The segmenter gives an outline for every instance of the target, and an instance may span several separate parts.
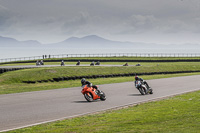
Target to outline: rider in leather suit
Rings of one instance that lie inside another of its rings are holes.
[[[95,88],[100,94],[100,92],[99,88],[95,85],[93,85],[91,86],[92,83],[88,81],[87,82],[85,78],[82,78],[81,81],[82,86],[85,85],[89,85],[87,86]]]
[[[141,78],[140,78],[137,76],[135,76],[135,85],[137,80],[142,81],[142,83],[144,83],[147,87],[148,90],[150,87],[146,81]]]

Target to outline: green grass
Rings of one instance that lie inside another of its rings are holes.
[[[120,57],[78,57],[62,58],[56,58],[44,59],[44,61],[47,60],[82,60],[86,59],[93,60],[174,60],[189,59],[187,60],[194,59],[200,59],[200,57],[140,57],[138,54],[138,57],[133,56],[131,57],[124,56]]]
[[[25,66],[23,65],[32,66],[32,65],[36,66],[36,63],[14,63],[10,64],[4,64],[0,65],[1,66]],[[101,62],[100,66],[103,65],[119,65],[123,66],[126,62]],[[44,66],[49,65],[59,65],[59,67],[61,63],[59,62],[46,62],[45,61]],[[65,62],[65,65],[76,65],[77,62]],[[81,62],[81,65],[79,66],[84,65],[90,65],[91,62]],[[127,64],[131,65],[135,65],[139,63],[139,62],[130,62]],[[140,64],[144,65],[149,63],[140,63]]]
[[[91,66],[79,66],[71,67],[67,66],[63,67],[55,67],[37,68],[20,70],[8,72],[1,74],[0,75],[0,94],[18,93],[23,92],[34,91],[45,90],[63,88],[71,87],[80,86],[80,80],[74,81],[54,82],[42,83],[30,84],[22,83],[22,81],[29,81],[46,80],[61,77],[79,76],[96,75],[118,74],[123,73],[133,73],[152,72],[175,71],[179,71],[200,70],[200,62],[189,62],[191,63],[183,62],[177,62],[175,63],[142,63],[142,66],[138,67],[134,66],[123,67],[125,66],[117,67],[111,67],[95,66],[89,67]],[[100,84],[115,83],[120,82],[133,81],[133,77],[120,77],[122,78],[118,78],[94,79],[96,80],[89,79],[89,80],[94,82],[94,84]],[[144,79],[149,78],[145,76],[142,76]],[[152,76],[149,77],[153,78],[154,76],[158,76],[160,75],[156,75]],[[167,77],[172,75],[166,75],[163,77]],[[186,75],[184,74],[179,74],[182,75]],[[190,74],[185,74],[188,75],[192,75]]]
[[[7,64],[0,64],[0,66],[19,66],[28,65],[26,66],[32,65],[36,66],[36,63],[19,63],[15,62],[17,63]],[[60,62],[46,62],[45,61],[44,66],[47,65],[59,65],[62,63]],[[77,62],[65,62],[65,65],[76,65]],[[88,65],[91,63],[89,62],[81,62],[81,65]]]
[[[56,82],[40,83],[33,84],[19,83],[0,83],[0,94],[7,94],[14,93],[29,92],[34,91],[47,90],[63,88],[77,87],[81,86],[80,80],[71,80],[67,81]],[[97,85],[106,84],[116,83],[125,82],[132,82],[134,81],[134,77],[119,77],[115,78],[105,78],[93,79],[89,79],[92,83]],[[183,76],[198,75],[200,75],[200,73],[188,73],[184,74],[171,74],[153,75],[141,76],[142,78],[146,80],[153,79],[166,78]]]
[[[27,69],[9,72],[0,75],[0,84],[6,83],[20,83],[23,81],[27,81],[46,80],[61,77],[79,76],[98,75],[118,74],[125,73],[138,73],[159,72],[163,72],[184,71],[193,71],[200,70],[200,62],[192,62],[190,63],[158,63],[160,64],[154,63],[146,63],[142,66],[138,67],[134,66],[130,66],[124,67],[125,66],[117,67],[93,66],[91,67],[89,66],[81,66],[71,67],[67,66],[63,67],[51,67]]]
[[[164,100],[141,104],[123,109],[117,110],[110,110],[102,113],[84,116],[71,119],[66,119],[66,120],[49,123],[17,130],[9,132],[20,133],[52,133],[94,133],[92,132],[99,133],[109,133],[113,132],[122,133],[199,133],[200,129],[200,97],[200,91],[196,91],[198,92],[194,92],[173,97],[168,98]]]
[[[134,57],[129,57],[123,56],[125,57],[78,57],[62,58],[57,58],[43,59],[44,63],[47,64],[46,60],[47,61],[51,60],[53,61],[57,61],[66,60],[64,61],[69,62],[71,60],[99,60],[101,63],[101,60],[111,60],[115,61],[120,60],[138,60],[139,63],[142,60],[173,60],[171,61],[176,60],[187,60],[200,59],[200,57],[141,57],[137,56],[139,57],[132,56]],[[11,61],[13,62],[8,62],[9,64],[0,63],[0,66],[15,64],[20,65],[24,63],[20,63],[18,62],[23,62],[21,61]],[[28,61],[22,61],[24,62],[25,63],[31,61],[35,62],[30,65],[35,65],[35,63],[37,60],[26,60]],[[60,64],[60,62],[55,62],[55,64]],[[82,61],[81,63],[83,63]]]
[[[20,133],[44,133],[48,132],[57,133],[75,133],[102,132],[108,133],[112,132],[133,133],[196,133],[200,132],[200,91],[190,93],[174,97],[159,101],[141,104],[123,109],[106,111],[98,114],[90,115],[69,119],[40,125],[17,130],[9,132]],[[21,70],[9,72],[0,75],[0,94],[19,93],[24,92],[46,90],[62,88],[75,87],[80,86],[80,80],[74,80],[58,82],[54,82],[30,84],[21,83],[22,81],[29,80],[42,80],[65,76],[69,76],[103,74],[129,73],[172,71],[200,70],[200,62],[190,62],[162,63],[141,63],[142,67],[97,67],[99,66],[91,67],[65,67],[43,68],[38,68]],[[98,85],[105,84],[125,82],[133,82],[134,78],[132,77],[120,77],[116,78],[110,78],[90,79],[91,82]],[[176,77],[181,76],[200,75],[200,73],[187,73],[183,74],[154,75],[148,76],[142,76],[145,80],[154,79]],[[153,59],[148,57],[146,58],[136,58],[140,60]],[[119,59],[137,59],[135,58],[124,57]],[[177,59],[175,58],[155,58],[158,59]],[[200,59],[198,58],[180,58],[183,59]],[[109,63],[107,64],[118,65],[120,63]],[[129,65],[134,65],[137,63],[129,63]],[[50,65],[57,65],[50,62]],[[104,65],[108,63],[100,63]],[[119,62],[123,64],[125,63]]]
[[[177,64],[181,65],[192,64],[199,64],[199,62],[141,62],[137,61],[139,62],[128,62],[129,65],[135,65],[139,63],[144,66],[149,65],[159,65],[172,64],[170,65]],[[15,66],[30,65],[34,65],[34,66],[37,64],[33,63],[19,63],[15,62],[17,63],[7,64],[0,64],[0,66]],[[125,64],[127,62],[99,62],[101,63],[100,66],[103,65],[121,65],[121,66]],[[44,62],[44,66],[47,65],[59,65],[60,67],[60,62]],[[66,60],[65,65],[76,65],[77,62],[67,62]],[[81,62],[81,65],[90,65],[91,62]]]

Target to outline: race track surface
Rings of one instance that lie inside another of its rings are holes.
[[[33,68],[48,67],[62,67],[64,66],[56,65],[42,65],[38,66],[34,65],[21,65],[17,66],[0,66],[0,68],[8,68],[6,69],[11,68]],[[106,66],[110,67],[117,66],[124,66],[122,65],[93,65],[96,66]],[[81,66],[90,66],[90,64],[81,64],[83,65],[78,65]],[[66,64],[65,66],[77,66],[75,65],[70,65]],[[131,66],[137,66],[135,65],[128,65]],[[91,67],[93,67],[92,65]]]
[[[147,81],[154,91],[154,95],[148,95],[142,96],[139,92],[134,86],[133,82],[120,83],[100,85],[100,89],[106,93],[107,97],[107,101],[102,101],[98,100],[90,103],[86,101],[81,93],[81,87],[67,88],[53,90],[30,92],[14,94],[10,94],[0,95],[0,132],[10,130],[43,123],[52,121],[65,119],[68,118],[96,112],[123,106],[145,102],[162,98],[169,96],[175,95],[192,91],[200,90],[200,74],[195,76],[190,76],[170,78],[151,80]]]

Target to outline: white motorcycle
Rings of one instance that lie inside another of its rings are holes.
[[[153,94],[153,92],[152,88],[148,88],[142,81],[138,80],[139,81],[136,81],[135,87],[137,88],[142,95],[149,94]]]

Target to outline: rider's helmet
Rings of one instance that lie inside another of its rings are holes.
[[[82,84],[86,82],[85,78],[82,78],[81,81]]]
[[[139,78],[136,74],[135,79],[136,80],[140,79]]]

